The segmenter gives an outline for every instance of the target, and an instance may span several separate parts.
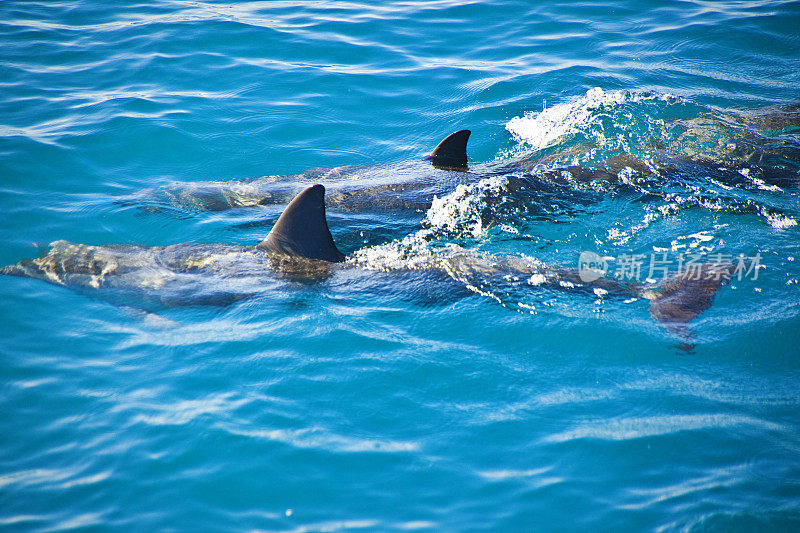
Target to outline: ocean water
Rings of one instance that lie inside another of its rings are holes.
[[[355,212],[328,208],[329,226],[350,267],[316,279],[284,280],[227,305],[144,305],[157,289],[123,297],[100,289],[76,289],[26,278],[0,275],[0,529],[16,531],[103,530],[158,531],[536,530],[797,531],[800,526],[800,156],[800,128],[784,111],[800,100],[800,3],[775,1],[500,1],[288,2],[4,0],[0,8],[0,265],[39,256],[51,241],[158,246],[187,242],[255,245],[269,232],[282,208],[280,204],[215,211],[181,203],[155,205],[139,192],[186,188],[197,182],[249,182],[270,175],[302,188],[309,172],[330,189],[370,168],[374,185],[417,178],[419,162],[447,133],[468,127],[471,174],[438,190],[430,208],[396,211],[377,204]],[[554,289],[535,274],[503,269],[503,257],[578,268],[580,253],[589,251],[620,275],[635,256],[643,263],[637,281],[656,288],[651,261],[698,255],[704,262],[745,260],[741,274],[719,289],[709,308],[683,326],[666,325],[651,317],[649,300],[585,290],[566,280]],[[615,156],[626,158],[610,179],[578,180],[568,168],[598,169]],[[452,257],[482,257],[494,266],[456,263]],[[447,258],[445,273],[415,268]],[[329,169],[351,168],[339,182]]]

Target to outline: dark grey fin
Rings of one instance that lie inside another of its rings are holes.
[[[322,185],[317,184],[302,191],[291,201],[281,215],[269,234],[256,248],[264,250],[294,256],[331,262],[343,262],[346,258],[336,247],[326,221],[324,200],[325,190]]]
[[[669,325],[685,324],[696,317],[709,308],[718,289],[729,281],[734,270],[734,266],[729,263],[724,264],[703,264],[668,278],[653,288],[642,292],[642,296],[651,300],[650,307],[650,315],[661,323]]]
[[[430,160],[434,167],[441,168],[447,168],[466,169],[468,162],[466,147],[471,131],[465,129],[452,133],[440,142],[430,155],[426,159]]]

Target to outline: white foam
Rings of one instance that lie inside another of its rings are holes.
[[[438,259],[433,250],[429,247],[427,239],[428,230],[422,230],[402,239],[383,244],[365,248],[355,251],[346,261],[352,265],[371,270],[383,271],[406,270],[425,270],[435,267],[438,263]],[[457,245],[451,245],[454,249]]]
[[[488,205],[487,201],[491,198],[496,198],[504,193],[508,184],[507,177],[494,176],[469,185],[460,185],[451,193],[440,198],[435,197],[423,223],[434,231],[462,235],[470,235],[476,238],[481,236],[487,228],[481,217],[482,212]]]
[[[676,99],[675,95],[654,93],[644,93],[633,91],[605,91],[598,86],[587,91],[585,95],[572,102],[559,104],[539,112],[528,112],[524,116],[511,119],[506,125],[506,129],[510,132],[516,141],[525,143],[536,150],[543,149],[553,144],[565,135],[585,131],[587,126],[597,115],[596,110],[611,107],[616,107],[629,102],[634,103],[649,100],[671,101]]]
[[[762,213],[765,217],[770,225],[775,229],[786,229],[790,227],[797,226],[798,224],[797,220],[787,215],[781,215],[767,212],[763,209]]]
[[[530,285],[537,286],[546,283],[547,279],[546,278],[543,274],[534,274],[526,281]]]

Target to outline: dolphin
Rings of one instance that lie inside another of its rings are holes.
[[[649,197],[669,195],[670,184],[680,186],[688,176],[707,176],[727,186],[754,190],[768,188],[797,189],[800,185],[800,147],[793,136],[800,124],[800,104],[782,109],[751,114],[715,116],[708,114],[689,119],[679,119],[668,123],[670,136],[650,139],[643,155],[625,152],[614,153],[599,161],[579,164],[575,162],[598,147],[586,144],[548,151],[519,159],[470,165],[466,147],[471,134],[467,128],[446,136],[425,159],[380,166],[347,166],[324,170],[315,170],[292,176],[274,176],[243,180],[182,183],[137,192],[117,201],[151,210],[170,207],[185,211],[220,211],[240,207],[284,205],[310,182],[324,181],[329,189],[325,202],[329,208],[344,212],[406,211],[416,213],[428,210],[434,198],[452,192],[457,185],[473,183],[484,178],[501,175],[530,192],[557,187],[580,190],[585,189],[623,191],[632,189]],[[752,212],[754,207],[733,199],[737,212]],[[759,134],[759,129],[771,134]]]
[[[256,294],[280,280],[311,280],[333,276],[338,269],[355,268],[383,271],[434,272],[473,288],[494,276],[537,279],[535,285],[563,290],[568,286],[584,291],[650,300],[650,314],[663,324],[685,324],[708,308],[717,290],[729,280],[732,270],[724,267],[717,276],[710,276],[710,265],[699,279],[674,276],[659,284],[624,283],[614,279],[601,277],[587,282],[576,269],[548,265],[527,256],[499,256],[452,246],[444,253],[425,253],[414,261],[398,265],[370,263],[357,252],[348,259],[338,248],[329,230],[325,212],[325,187],[317,184],[303,190],[287,206],[265,239],[254,246],[186,243],[153,247],[124,244],[97,246],[55,240],[41,257],[25,259],[0,269],[0,273],[37,279],[82,291],[95,292],[105,290],[120,291],[125,297],[136,296],[168,306],[185,305],[224,305]]]
[[[120,199],[119,203],[141,205],[150,210],[158,210],[166,206],[192,211],[222,211],[233,208],[272,205],[284,205],[311,182],[325,181],[329,189],[326,199],[327,206],[343,212],[357,212],[377,207],[386,210],[420,211],[429,208],[434,196],[448,193],[456,184],[476,181],[469,174],[467,145],[471,132],[465,129],[452,133],[443,139],[424,160],[377,166],[350,166],[314,170],[291,176],[272,176],[245,180],[180,183],[153,189],[146,189]]]
[[[158,211],[168,206],[185,211],[205,211],[218,212],[236,208],[286,204],[311,180],[324,180],[329,188],[325,201],[328,208],[343,212],[390,211],[425,212],[431,205],[434,198],[450,193],[457,185],[474,183],[483,178],[501,175],[508,176],[518,188],[549,189],[551,185],[568,186],[577,182],[583,184],[597,180],[609,182],[617,181],[620,172],[631,172],[639,176],[654,176],[657,171],[652,164],[628,154],[617,154],[595,167],[569,165],[562,167],[549,165],[557,157],[565,157],[564,152],[548,158],[470,165],[466,147],[472,131],[463,129],[448,135],[422,160],[379,166],[348,166],[308,171],[299,175],[266,177],[242,180],[177,183],[165,187],[143,190],[119,199],[119,203],[138,206],[150,211]]]

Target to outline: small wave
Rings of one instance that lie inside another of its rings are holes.
[[[339,435],[319,427],[299,429],[228,429],[231,433],[244,436],[280,442],[301,448],[323,449],[338,452],[375,452],[390,453],[419,451],[418,443],[379,439],[365,439]]]
[[[539,112],[530,112],[521,117],[513,118],[506,124],[506,128],[518,142],[527,144],[535,150],[542,150],[561,140],[568,135],[590,131],[591,124],[602,128],[602,119],[609,116],[601,113],[610,111],[627,103],[636,103],[648,101],[660,101],[672,104],[682,102],[682,99],[670,94],[662,94],[651,92],[623,91],[605,91],[598,87],[591,89],[583,96],[570,103],[559,104]],[[602,129],[595,134],[599,140]]]
[[[20,471],[0,476],[0,488],[10,486],[22,487],[43,485],[61,489],[65,489],[79,486],[90,485],[103,481],[111,477],[113,472],[108,470],[94,474],[79,476],[81,472],[76,469],[33,469],[31,470]]]
[[[654,92],[610,91],[594,88],[575,100],[514,118],[505,125],[517,143],[516,153],[534,176],[566,176],[560,183],[577,191],[593,190],[609,194],[637,194],[648,199],[643,220],[632,227],[614,226],[607,231],[607,238],[618,245],[624,245],[659,219],[676,217],[683,209],[699,208],[713,212],[758,215],[775,230],[784,230],[799,225],[791,193],[800,183],[800,147],[792,133],[774,139],[767,130],[758,130],[759,124],[769,123],[775,112],[767,109],[755,114],[721,110],[701,105],[682,97]],[[583,176],[574,178],[573,169]]]
[[[151,426],[178,426],[190,424],[197,419],[206,416],[221,416],[227,413],[231,413],[248,402],[247,401],[230,393],[208,395],[208,397],[196,400],[185,400],[169,403],[145,403],[137,399],[132,399],[133,405],[124,409],[131,408],[138,403],[137,410],[141,408],[152,412],[148,413],[140,412],[131,419],[130,424],[142,423]]]
[[[776,431],[786,429],[779,425],[747,416],[735,416],[716,414],[707,415],[683,415],[606,420],[600,425],[594,424],[581,426],[572,430],[550,435],[544,438],[544,442],[555,443],[565,442],[577,439],[591,438],[605,440],[629,440],[647,437],[666,435],[682,431],[691,431],[709,428],[715,429],[743,425],[757,426],[763,429]]]
[[[796,219],[787,215],[784,215],[775,213],[771,213],[765,210],[762,210],[762,214],[767,220],[771,226],[775,229],[785,229],[799,225]]]

